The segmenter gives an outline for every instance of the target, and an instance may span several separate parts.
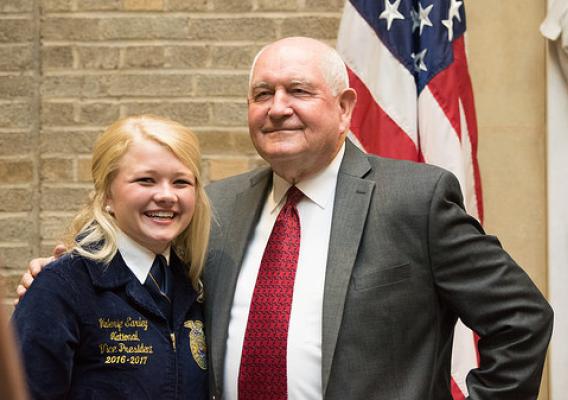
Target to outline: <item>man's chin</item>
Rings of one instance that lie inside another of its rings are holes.
[[[262,152],[258,151],[262,158],[270,164],[290,162],[295,162],[301,158],[301,153],[297,149],[289,148],[280,148]]]

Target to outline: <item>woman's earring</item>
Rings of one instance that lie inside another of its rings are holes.
[[[106,205],[105,207],[105,211],[110,214],[112,214],[112,209],[110,205]]]

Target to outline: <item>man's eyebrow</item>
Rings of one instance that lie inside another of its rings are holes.
[[[312,86],[312,84],[310,81],[306,80],[295,79],[297,80],[291,80],[291,86],[302,86],[300,85],[308,86]]]
[[[311,81],[307,80],[300,79],[291,80],[289,86],[305,86],[312,87],[313,85]],[[251,87],[251,90],[262,89],[271,88],[274,86],[264,81],[262,81],[254,83]]]
[[[251,86],[251,90],[253,90],[261,88],[269,88],[272,86],[267,83],[267,82],[262,81],[260,82],[255,83]]]

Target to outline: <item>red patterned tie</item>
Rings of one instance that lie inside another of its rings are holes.
[[[287,400],[287,338],[294,283],[300,246],[300,222],[296,204],[304,194],[293,185],[288,191],[286,203],[278,215],[264,252],[253,293],[243,345],[238,385],[238,400]]]

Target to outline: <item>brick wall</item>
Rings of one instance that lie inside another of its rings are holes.
[[[150,112],[175,119],[193,128],[200,138],[205,160],[204,166],[206,179],[214,180],[250,169],[261,163],[249,140],[246,125],[246,90],[249,65],[258,49],[268,42],[284,36],[305,35],[333,42],[336,36],[343,0],[0,0],[0,282],[9,298],[13,298],[18,279],[31,257],[48,254],[70,218],[82,203],[90,189],[90,151],[95,137],[111,122],[126,115]]]

